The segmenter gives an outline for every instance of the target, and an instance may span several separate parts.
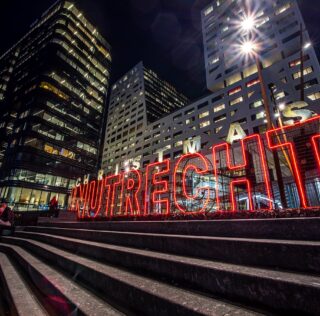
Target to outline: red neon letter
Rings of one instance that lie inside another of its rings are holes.
[[[219,192],[219,184],[221,183],[220,179],[219,174],[220,169],[218,165],[218,151],[226,151],[226,167],[228,171],[240,171],[248,167],[248,160],[247,153],[245,149],[247,142],[253,140],[258,146],[257,157],[259,158],[262,171],[262,176],[264,185],[265,185],[268,204],[268,210],[272,210],[272,200],[271,189],[268,171],[267,167],[265,154],[263,149],[260,135],[255,134],[245,138],[241,140],[241,144],[242,156],[243,163],[236,165],[232,165],[230,154],[230,146],[227,142],[213,147],[213,158],[214,172],[216,183],[216,191],[217,209],[221,211],[221,204]],[[252,197],[251,186],[250,180],[245,177],[239,178],[236,180],[230,181],[230,186],[229,186],[232,211],[237,211],[237,205],[234,190],[236,186],[241,186],[245,185],[248,194],[249,206],[250,210],[254,210],[254,205]]]
[[[165,160],[162,162],[158,162],[150,164],[146,167],[145,188],[144,215],[148,215],[150,212],[149,206],[150,204],[150,197],[151,194],[152,205],[159,204],[159,206],[164,203],[165,209],[165,214],[168,215],[170,211],[169,204],[169,198],[160,199],[160,195],[163,194],[168,193],[169,188],[168,187],[168,180],[159,180],[159,177],[169,174],[170,170],[170,160]],[[152,174],[152,186],[162,186],[162,189],[156,189],[152,190],[149,186],[149,178],[151,174],[151,169],[159,170]],[[163,170],[159,171],[162,166]],[[149,194],[149,188],[150,190],[150,195]]]
[[[234,212],[237,208],[237,200],[236,202],[235,197],[234,190],[235,192],[235,187],[239,185],[245,185],[248,193],[249,207],[250,210],[253,210],[252,197],[250,182],[249,180],[245,179],[239,179],[241,180],[236,180],[231,182],[230,184],[231,198],[232,209]]]
[[[320,139],[320,135],[316,135],[312,137],[312,145],[315,153],[316,161],[317,159],[317,164],[320,170],[320,155],[319,144],[318,144]]]
[[[205,187],[197,188],[196,191],[197,191],[195,195],[189,195],[186,185],[187,174],[189,170],[194,170],[197,174],[201,175],[206,174],[209,170],[207,159],[199,153],[195,153],[193,154],[187,154],[181,157],[178,161],[175,167],[173,183],[174,187],[174,201],[176,206],[181,212],[191,214],[203,212],[205,211],[210,199],[210,187]],[[177,177],[178,173],[181,168],[181,164],[185,161],[185,165],[182,170],[182,189],[181,198],[192,202],[199,197],[199,191],[204,190],[208,193],[203,204],[202,208],[196,211],[191,212],[187,212],[185,208],[179,202],[177,196],[178,195],[177,188]],[[187,162],[191,159],[199,159],[204,167],[202,168]]]
[[[287,150],[291,161],[292,172],[297,186],[300,202],[301,207],[308,208],[308,203],[302,176],[300,170],[294,144],[286,139],[286,137],[283,141],[277,133],[283,134],[289,130],[294,128],[303,127],[303,125],[307,124],[313,121],[319,121],[320,116],[317,116],[308,120],[294,124],[294,125],[272,129],[266,133],[269,148],[273,150]],[[317,147],[315,143],[316,138],[312,138],[312,140],[317,158],[318,151]]]
[[[140,208],[138,196],[140,192],[141,186],[141,173],[137,170],[131,170],[131,171],[124,173],[122,179],[122,192],[121,194],[122,198],[121,208],[123,204],[125,205],[125,216],[128,216],[128,208],[131,216],[140,216]],[[124,203],[123,202],[124,199]]]
[[[76,186],[75,185],[72,189],[70,204],[70,208],[69,206],[68,211],[73,212],[77,211],[76,210],[77,196],[78,187]]]
[[[92,199],[95,199],[96,194],[95,193],[96,185],[96,181],[94,180],[92,181],[90,181],[89,186],[89,191],[87,200],[88,202],[88,213],[89,217],[91,217],[91,213],[92,207],[91,209]]]
[[[107,191],[106,198],[106,204],[105,211],[106,217],[113,217],[115,213],[115,194],[118,187],[120,187],[121,183],[121,175],[112,175],[105,178],[105,187]]]
[[[86,184],[82,184],[74,188],[75,189],[74,193],[75,205],[73,208],[77,213],[77,217],[80,218],[84,218],[87,209],[88,203],[89,188],[89,184],[87,182]],[[76,197],[76,196],[78,192],[80,196]]]
[[[102,203],[102,199],[104,187],[104,179],[99,180],[93,181],[90,184],[90,209],[95,212],[94,216],[92,217],[96,218],[99,213],[101,209]]]

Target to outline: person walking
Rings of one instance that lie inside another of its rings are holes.
[[[55,195],[51,200],[49,204],[49,208],[50,212],[53,212],[55,217],[57,218],[59,214],[58,203],[58,201]]]

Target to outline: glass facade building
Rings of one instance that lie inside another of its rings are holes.
[[[99,154],[101,145],[102,127],[105,114],[105,103],[110,75],[111,59],[111,47],[84,15],[71,1],[58,1],[41,16],[31,27],[30,31],[8,51],[0,57],[0,159],[1,167],[0,184],[1,196],[7,199],[18,210],[28,210],[45,209],[53,196],[57,197],[61,208],[66,207],[69,190],[73,187],[77,179],[85,174],[96,173],[99,165]]]

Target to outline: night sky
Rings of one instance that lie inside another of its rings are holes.
[[[203,7],[212,1],[209,0],[81,0],[77,0],[78,7],[84,11],[85,15],[93,23],[112,46],[113,61],[111,82],[115,81],[137,63],[142,60],[162,77],[172,83],[182,92],[192,99],[197,98],[207,93],[205,86],[205,77],[203,55],[200,12]],[[55,0],[1,0],[0,7],[0,28],[1,32],[0,53],[2,53],[18,40],[28,29],[30,24],[36,20]],[[300,5],[310,34],[318,53],[320,44],[320,0],[299,0]]]

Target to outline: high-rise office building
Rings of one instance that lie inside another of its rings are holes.
[[[202,23],[207,87],[214,93],[218,93],[225,102],[227,116],[236,112],[231,121],[238,119],[253,126],[258,124],[251,121],[263,120],[264,114],[261,107],[263,101],[259,89],[259,81],[254,54],[260,60],[262,67],[262,74],[273,119],[275,120],[274,112],[279,104],[288,104],[301,99],[301,93],[302,85],[305,92],[305,101],[309,104],[308,108],[317,112],[319,104],[320,72],[319,63],[312,45],[296,0],[269,0],[264,2],[248,0],[233,1],[229,0],[217,0],[208,5],[202,12]],[[301,61],[301,51],[302,49],[304,66],[303,75],[304,82],[301,83],[300,65]]]
[[[1,164],[1,195],[15,205],[15,209],[27,210],[44,208],[53,196],[57,196],[60,207],[66,207],[68,190],[75,185],[76,179],[84,174],[95,173],[99,163],[99,151],[101,143],[101,133],[105,111],[105,102],[108,86],[111,61],[110,46],[78,8],[71,1],[58,1],[35,22],[27,34],[0,58],[0,91],[1,113],[0,122]]]
[[[122,167],[121,163],[125,162],[127,157],[131,158],[135,151],[136,139],[145,132],[148,125],[184,106],[188,103],[188,99],[184,95],[180,93],[170,84],[162,79],[154,72],[146,67],[140,62],[112,86],[110,101],[108,112],[108,118],[105,143],[104,147],[102,168],[108,171],[113,170],[116,165]],[[135,157],[135,161],[139,161],[142,157]]]

